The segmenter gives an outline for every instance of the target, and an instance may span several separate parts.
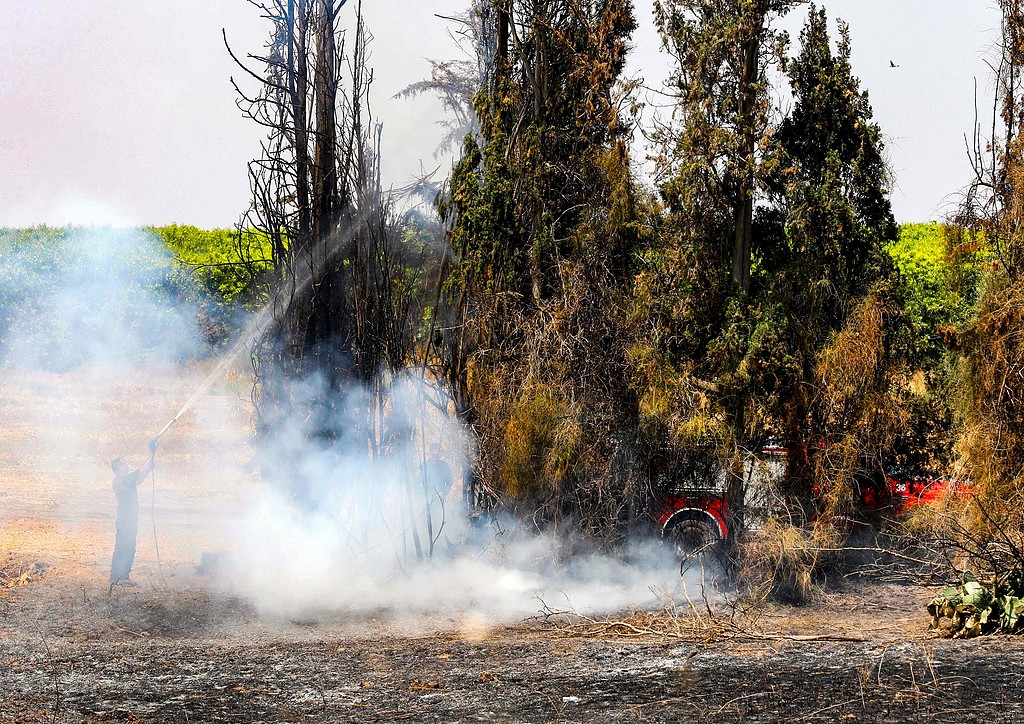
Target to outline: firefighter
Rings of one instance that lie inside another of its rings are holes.
[[[139,503],[138,496],[138,487],[154,469],[157,443],[155,439],[149,443],[150,458],[141,470],[135,470],[120,459],[113,460],[111,466],[114,473],[113,490],[117,500],[117,508],[115,525],[116,537],[110,572],[110,587],[117,585],[137,586],[138,584],[130,579],[130,573],[135,558],[138,530]]]

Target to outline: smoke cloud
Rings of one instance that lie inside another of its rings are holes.
[[[259,453],[298,494],[289,494],[268,486],[237,530],[238,545],[229,582],[265,612],[291,617],[337,611],[400,615],[434,613],[464,614],[495,621],[535,614],[545,605],[594,613],[655,604],[662,595],[679,592],[679,566],[663,545],[634,545],[618,557],[597,554],[569,556],[567,543],[508,519],[469,521],[461,487],[469,466],[469,436],[444,411],[445,394],[418,378],[408,376],[393,381],[388,388],[390,428],[402,431],[376,459],[368,455],[365,441],[349,439],[316,445],[300,422],[284,427]],[[439,486],[430,476],[425,450],[439,443],[452,477]],[[349,392],[340,402],[337,414],[347,423],[367,404],[366,392]],[[303,381],[299,394],[321,399],[325,386],[316,379]]]
[[[287,420],[268,435],[252,438],[245,360],[224,359],[204,341],[199,316],[203,295],[158,239],[141,230],[79,229],[46,243],[0,236],[0,362],[9,372],[3,400],[10,423],[33,431],[6,446],[19,473],[39,481],[21,504],[24,514],[47,514],[43,499],[79,534],[98,577],[106,575],[113,535],[109,459],[134,451],[143,454],[146,441],[194,394],[196,402],[162,441],[153,511],[169,570],[192,570],[203,552],[227,553],[217,583],[271,616],[451,614],[464,620],[498,622],[535,614],[545,606],[596,613],[655,605],[665,596],[682,595],[678,564],[666,546],[637,543],[614,555],[573,555],[566,541],[505,518],[470,521],[462,490],[472,452],[470,434],[450,416],[448,394],[417,372],[382,380],[387,405],[378,410],[388,439],[377,439],[357,422],[377,398],[358,386],[338,394],[316,376],[293,382],[290,397],[327,406],[338,435],[325,441],[301,418]],[[152,577],[154,549],[142,533],[137,565]],[[188,573],[170,585],[211,585]],[[441,465],[430,459],[434,445],[440,445]],[[231,351],[245,350],[253,340],[242,340]],[[94,535],[92,549],[83,543],[88,530]]]
[[[23,526],[28,519],[42,522],[31,529],[47,531],[43,539],[18,534],[24,544],[42,547],[31,553],[45,558],[59,553],[50,547],[53,539],[105,573],[113,541],[114,497],[111,490],[110,460],[119,456],[137,465],[145,458],[146,444],[199,381],[216,350],[203,339],[200,309],[209,302],[200,283],[178,265],[162,240],[144,229],[100,227],[59,229],[40,227],[26,230],[0,229],[0,443],[0,471],[5,505],[0,510],[0,527]],[[170,441],[169,455],[161,457],[158,507],[205,507],[206,501],[195,484],[209,473],[204,458],[222,454],[225,440],[217,431],[228,431],[234,448],[243,441],[248,418],[223,387],[192,409],[186,427],[205,431],[202,445],[182,439]],[[140,536],[138,561],[143,566],[154,556],[151,538]],[[220,476],[231,495],[239,495],[238,480],[232,474]],[[164,531],[174,535],[182,526],[165,524]],[[172,553],[177,546],[170,541],[164,550]]]
[[[18,241],[5,234],[0,267],[0,361],[10,369],[41,369],[52,372],[86,369],[130,368],[153,363],[180,363],[201,356],[206,349],[198,329],[196,296],[201,293],[188,275],[175,267],[170,251],[154,236],[138,229],[87,228],[71,229],[56,236],[43,228]]]

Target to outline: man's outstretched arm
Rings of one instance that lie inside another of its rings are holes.
[[[141,483],[153,470],[155,466],[155,458],[157,447],[157,440],[155,439],[150,442],[149,447],[151,455],[144,467],[140,471],[138,483]]]

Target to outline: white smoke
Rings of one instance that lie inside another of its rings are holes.
[[[547,607],[592,614],[658,605],[667,597],[686,595],[680,584],[678,563],[662,545],[635,545],[621,557],[593,554],[564,558],[565,543],[552,536],[539,534],[509,520],[486,523],[463,539],[447,540],[428,561],[405,555],[405,541],[395,541],[394,531],[379,520],[380,534],[370,546],[359,540],[330,514],[305,513],[286,500],[270,494],[255,507],[240,532],[243,547],[231,581],[263,611],[292,618],[340,612],[391,616],[439,613],[470,616],[477,621],[499,623],[541,613]]]
[[[409,433],[390,442],[378,456],[369,456],[365,439],[342,439],[326,444],[313,442],[300,421],[284,428],[260,451],[293,493],[267,487],[239,527],[230,584],[265,612],[294,617],[334,612],[404,614],[448,613],[501,622],[537,613],[546,605],[592,613],[655,605],[664,595],[679,593],[679,566],[667,546],[634,544],[618,555],[568,555],[566,542],[507,519],[479,520],[471,524],[464,504],[463,485],[469,466],[469,434],[445,412],[447,396],[423,380],[411,375],[394,380],[387,388],[388,423]],[[424,468],[425,451],[438,442],[453,476],[442,489],[428,480]],[[337,401],[339,419],[347,422],[368,403],[366,393],[352,391]],[[327,387],[316,378],[302,382],[296,396],[321,399]]]
[[[332,410],[331,427],[342,432],[327,442],[312,432],[308,420],[297,419],[254,441],[241,408],[253,380],[236,376],[228,395],[223,388],[207,392],[209,378],[231,368],[230,359],[218,360],[201,336],[195,299],[181,291],[190,288],[160,239],[140,230],[85,229],[66,234],[59,247],[44,254],[33,244],[0,246],[0,359],[8,371],[8,409],[32,434],[19,441],[20,465],[34,467],[37,495],[59,506],[60,517],[96,527],[101,543],[94,556],[98,576],[105,575],[113,529],[109,459],[127,454],[137,465],[149,439],[194,394],[197,401],[163,439],[158,459],[155,516],[165,560],[191,571],[203,551],[231,552],[222,583],[271,616],[314,616],[340,613],[406,615],[443,613],[477,621],[499,622],[535,614],[545,605],[594,613],[657,605],[663,596],[680,594],[679,566],[667,546],[635,544],[614,555],[571,555],[565,541],[510,520],[483,519],[471,525],[462,490],[472,455],[472,435],[452,418],[447,394],[417,372],[382,381],[387,399],[374,433],[358,428],[361,413],[375,404],[372,393],[357,386],[340,395],[315,376],[293,383],[292,398],[318,401]],[[452,476],[441,484],[425,475],[425,460],[436,443]],[[152,578],[154,550],[143,526],[137,567]],[[262,481],[251,479],[254,458],[267,474]],[[15,398],[47,403],[14,405]]]
[[[14,245],[3,249],[0,294],[5,306],[6,329],[0,328],[0,358],[8,368],[59,371],[135,367],[149,363],[178,363],[200,356],[205,349],[197,328],[195,303],[184,296],[185,289],[174,282],[182,279],[169,250],[155,237],[141,230],[106,228],[69,229],[59,238]]]
[[[0,483],[5,503],[0,513],[0,525],[26,525],[19,520],[40,519],[39,531],[56,522],[55,538],[66,541],[79,556],[102,569],[109,564],[115,502],[111,489],[110,459],[121,457],[138,466],[145,460],[147,442],[201,378],[215,350],[202,339],[198,310],[207,301],[202,286],[185,270],[176,265],[170,251],[158,236],[144,229],[100,227],[56,229],[43,227],[25,230],[0,229],[0,436]],[[167,501],[195,503],[193,482],[201,476],[203,456],[208,457],[218,444],[204,444],[201,456],[174,439],[160,462],[160,507]],[[217,398],[207,398],[190,413],[189,426],[243,431],[248,415],[239,416],[222,390]],[[152,538],[141,536],[139,562],[143,567],[153,556]],[[31,552],[45,559],[57,551],[39,550]]]

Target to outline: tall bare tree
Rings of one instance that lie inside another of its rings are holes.
[[[330,391],[342,392],[351,384],[374,385],[382,368],[397,370],[405,363],[409,339],[404,318],[408,311],[408,296],[397,287],[396,216],[379,180],[380,129],[369,112],[368,97],[373,75],[366,58],[371,37],[362,18],[361,2],[355,2],[347,30],[341,15],[349,0],[276,0],[253,3],[273,26],[264,54],[234,60],[258,84],[256,93],[248,93],[236,82],[242,112],[268,130],[260,157],[249,164],[253,203],[240,226],[247,233],[264,234],[272,247],[274,272],[272,296],[274,321],[255,356],[260,381],[258,387],[259,413],[269,426],[277,415],[287,415],[291,404],[289,380],[315,374],[323,376]],[[322,436],[333,437],[340,433],[333,421],[336,396],[324,395],[314,426]]]

